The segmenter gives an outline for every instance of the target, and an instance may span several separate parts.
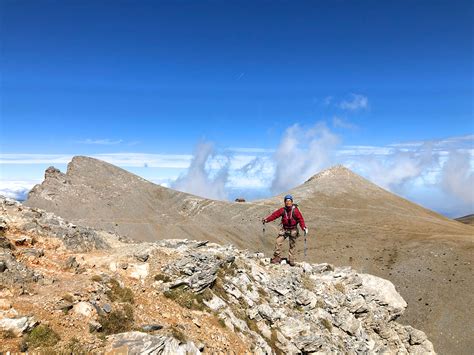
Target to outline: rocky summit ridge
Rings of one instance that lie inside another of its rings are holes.
[[[86,352],[191,354],[224,352],[268,354],[279,353],[434,353],[433,346],[422,331],[396,321],[408,306],[390,281],[346,267],[300,262],[295,268],[288,265],[274,265],[261,253],[238,249],[234,246],[185,239],[148,242],[132,241],[117,234],[79,226],[43,210],[27,207],[15,201],[1,197],[0,202],[0,352],[38,350],[77,353]]]

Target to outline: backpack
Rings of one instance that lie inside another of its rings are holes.
[[[289,221],[294,220],[295,220],[294,212],[295,208],[298,208],[298,203],[297,205],[296,203],[292,205],[291,215],[289,219],[291,220]],[[286,213],[286,207],[283,211],[282,216],[281,214],[282,219],[285,215]]]

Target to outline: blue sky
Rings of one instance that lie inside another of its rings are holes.
[[[0,1],[1,87],[0,190],[23,193],[42,178],[44,169],[52,164],[64,169],[71,156],[79,154],[96,156],[114,163],[153,181],[215,198],[232,198],[239,193],[254,198],[267,196],[300,183],[310,175],[335,163],[342,163],[392,191],[447,215],[474,213],[473,198],[462,199],[473,180],[473,119],[473,6],[471,1],[313,1],[309,2],[231,1]],[[301,159],[293,177],[284,177],[285,159]],[[197,188],[185,183],[191,177],[191,165],[203,184]],[[204,153],[205,167],[192,165],[193,157]],[[465,174],[454,178],[448,173],[451,166]],[[210,188],[221,183],[227,192]],[[296,144],[287,148],[294,135],[298,136]]]

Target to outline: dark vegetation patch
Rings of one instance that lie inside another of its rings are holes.
[[[89,353],[84,347],[80,341],[75,337],[72,337],[64,347],[63,351],[60,353],[63,354],[84,355]]]
[[[95,282],[102,282],[102,277],[99,275],[93,275],[91,278],[92,281]]]
[[[325,318],[321,318],[321,324],[328,330],[330,331],[328,332],[332,332],[333,326],[331,322],[327,319]]]
[[[57,344],[60,340],[60,336],[52,329],[46,325],[39,325],[32,330],[26,337],[25,339],[28,349],[35,348],[44,348],[51,347]]]
[[[185,344],[187,341],[188,340],[186,336],[182,330],[177,326],[173,326],[171,329],[171,335],[176,339],[182,344]]]
[[[346,291],[345,287],[343,283],[339,282],[334,285],[335,289],[342,293],[345,293]]]
[[[113,302],[117,301],[120,302],[124,302],[133,304],[134,302],[134,297],[133,292],[130,288],[126,287],[121,287],[119,283],[116,279],[111,279],[108,284],[110,288],[106,293],[109,299]]]
[[[114,334],[118,333],[125,332],[132,330],[134,318],[133,311],[133,307],[129,304],[124,304],[122,308],[115,309],[107,314],[103,314],[99,315],[98,322],[102,325],[101,331],[106,335]]]
[[[168,275],[162,274],[157,274],[154,276],[154,280],[157,281],[170,282],[171,280],[171,279]]]
[[[195,310],[204,311],[206,306],[205,307],[204,301],[208,301],[212,299],[213,295],[211,291],[207,288],[199,293],[195,293],[190,290],[187,286],[180,286],[164,292],[164,296],[172,300],[181,306],[190,309]]]
[[[16,338],[16,336],[14,332],[10,329],[11,330],[4,330],[0,332],[0,338],[5,339],[11,339]]]
[[[271,337],[268,343],[269,346],[274,350],[277,355],[282,355],[284,354],[279,348],[277,345],[278,340],[277,336],[277,332],[276,329],[272,329],[271,333]]]
[[[68,302],[73,303],[74,301],[74,296],[69,293],[65,293],[62,297],[62,299]]]

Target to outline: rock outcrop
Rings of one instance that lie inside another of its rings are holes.
[[[0,260],[6,266],[0,273],[3,288],[0,292],[0,351],[36,350],[53,351],[123,351],[131,354],[152,353],[250,352],[259,354],[286,353],[434,353],[433,347],[424,332],[396,322],[407,306],[391,282],[372,275],[360,273],[349,267],[338,267],[328,264],[299,263],[294,267],[285,264],[273,266],[263,254],[205,241],[183,240],[165,240],[154,242],[132,242],[115,234],[81,227],[38,209],[31,209],[11,200],[0,198],[2,238]],[[41,253],[24,251],[42,249]]]

